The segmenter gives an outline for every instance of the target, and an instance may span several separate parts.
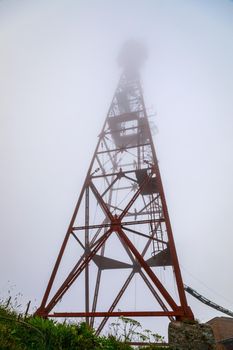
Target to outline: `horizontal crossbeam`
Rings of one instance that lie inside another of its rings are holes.
[[[144,143],[146,144],[141,144],[129,146],[125,146],[120,148],[105,150],[107,151],[98,151],[97,154],[101,154],[113,152],[123,152],[129,149],[142,147],[152,145],[149,143]]]
[[[146,317],[150,316],[159,317],[167,316],[165,317],[172,316],[184,316],[184,312],[182,310],[179,310],[175,311],[127,311],[107,312],[59,312],[51,314],[48,314],[48,317],[65,317],[63,318],[70,317],[119,317],[123,316],[128,317]]]
[[[102,224],[92,225],[84,226],[86,225],[82,226],[73,227],[72,230],[76,230],[74,231],[81,230],[89,229],[104,228],[114,226],[114,224],[110,223],[104,223]],[[134,225],[141,224],[145,224],[159,222],[163,222],[166,220],[162,219],[154,219],[152,220],[141,220],[135,221],[123,222],[119,225],[123,226]]]
[[[153,349],[156,349],[158,347],[159,349],[163,347],[166,348],[170,345],[167,343],[156,343],[152,342],[154,343],[148,342],[125,342],[125,344],[132,346],[143,346],[143,347],[147,346],[151,346],[153,343]]]
[[[91,179],[99,178],[115,176],[119,175],[119,172],[115,172],[113,173],[107,173],[99,175],[94,175],[90,176],[93,178]],[[126,170],[128,171],[124,171],[122,175],[124,174],[135,173],[135,170]],[[145,169],[149,171],[153,169],[151,168],[147,168]]]

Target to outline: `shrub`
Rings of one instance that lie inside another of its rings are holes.
[[[127,342],[132,340],[136,337],[141,340],[148,340],[152,338],[162,340],[160,336],[152,334],[150,331],[146,330],[142,332],[136,332],[141,326],[137,321],[121,317],[117,323],[112,325],[114,331],[107,337],[96,335],[94,330],[89,327],[86,323],[72,324],[59,323],[55,321],[32,316],[24,318],[15,312],[7,305],[0,305],[0,349],[3,350],[129,350],[133,348]],[[153,349],[152,345],[143,349]],[[158,350],[160,348],[153,348]]]

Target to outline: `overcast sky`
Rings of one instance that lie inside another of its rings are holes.
[[[156,114],[153,120],[159,131],[154,137],[184,282],[221,305],[233,309],[232,253],[233,239],[233,22],[233,2],[228,0],[72,0],[26,1],[1,0],[0,5],[0,159],[1,163],[0,180],[0,226],[1,230],[0,261],[0,297],[4,298],[10,288],[12,294],[23,293],[22,303],[32,300],[33,307],[39,304],[68,224],[110,102],[120,74],[116,59],[122,43],[129,38],[138,38],[144,41],[148,47],[149,57],[142,72],[144,94],[149,114]],[[205,321],[220,314],[187,296],[196,318]]]

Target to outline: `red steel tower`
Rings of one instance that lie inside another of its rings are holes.
[[[161,178],[139,77],[139,67],[145,57],[145,52],[139,44],[131,42],[125,45],[119,57],[119,61],[123,68],[123,72],[113,98],[102,129],[99,135],[97,145],[92,159],[77,203],[48,284],[41,304],[36,313],[43,317],[85,317],[87,323],[94,327],[96,318],[100,321],[97,330],[98,334],[105,325],[109,317],[117,316],[140,317],[165,316],[171,319],[193,319],[193,314],[187,303],[165,197]],[[153,297],[153,302],[150,306],[150,310],[128,310],[124,304],[124,310],[115,311],[122,297],[135,276],[142,279]],[[75,244],[75,259],[72,268],[63,276],[63,280],[57,285],[56,280],[64,254],[69,252],[69,243],[72,239]],[[77,297],[73,302],[72,310],[56,311],[56,306],[68,292],[79,280],[79,287],[83,292],[83,298]],[[172,271],[175,283],[175,293],[165,286],[159,272],[162,268],[163,272]],[[111,301],[109,305],[99,310],[98,306],[107,293]],[[116,283],[119,278],[119,291],[114,294],[111,285]],[[99,297],[101,286],[104,282],[104,297]],[[126,278],[122,281],[121,274]]]

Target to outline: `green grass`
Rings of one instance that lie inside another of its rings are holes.
[[[0,349],[3,350],[129,350],[133,348],[123,342],[117,340],[117,337],[111,336],[107,337],[101,336],[96,336],[94,330],[89,327],[84,323],[74,324],[59,323],[52,320],[35,317],[30,316],[26,318],[22,318],[15,312],[3,305],[0,305]],[[156,349],[152,346],[144,348],[147,349]]]

